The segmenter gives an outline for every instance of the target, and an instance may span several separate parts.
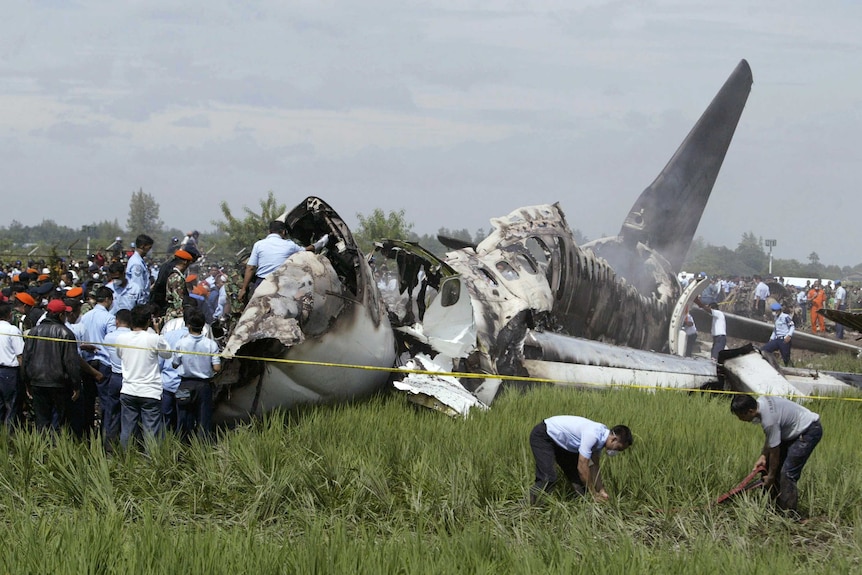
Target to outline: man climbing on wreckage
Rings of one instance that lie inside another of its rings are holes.
[[[791,345],[791,340],[795,330],[795,326],[793,320],[789,314],[782,312],[782,307],[780,303],[775,302],[771,305],[771,309],[774,320],[774,328],[769,341],[760,349],[764,352],[771,353],[778,350],[786,367],[790,364]]]
[[[755,400],[751,395],[736,395],[731,402],[731,411],[742,421],[761,425],[765,435],[765,442],[760,456],[755,463],[754,469],[765,467],[764,487],[769,490],[779,509],[797,513],[798,495],[797,484],[803,468],[822,436],[822,428],[819,415],[792,401],[779,397],[762,396]]]
[[[248,301],[261,281],[277,269],[293,254],[305,250],[319,253],[328,242],[328,235],[325,235],[312,245],[301,247],[287,237],[287,231],[285,223],[279,220],[273,220],[269,225],[269,234],[263,239],[256,242],[253,247],[245,269],[242,286],[239,291],[238,297],[240,301]]]
[[[587,491],[598,501],[605,501],[610,497],[605,489],[601,478],[599,460],[603,449],[610,458],[633,444],[633,438],[630,429],[624,425],[618,425],[610,429],[604,425],[579,416],[559,415],[546,419],[535,426],[531,432],[529,442],[535,460],[536,480],[530,491],[530,503],[535,504],[540,494],[549,492],[557,479],[555,464],[559,465],[579,496],[585,496]]]

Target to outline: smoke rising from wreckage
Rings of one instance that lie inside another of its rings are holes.
[[[361,253],[344,221],[322,199],[309,197],[283,217],[291,236],[304,246],[329,233],[325,254],[305,252],[292,256],[258,287],[227,342],[225,357],[233,358],[220,380],[216,419],[228,423],[305,403],[346,401],[371,394],[389,382],[391,372],[263,361],[267,358],[391,368],[396,364],[434,371],[484,373],[486,378],[456,380],[450,376],[408,373],[394,384],[422,402],[452,413],[465,413],[471,405],[490,405],[505,376],[530,376],[572,381],[593,378],[582,369],[605,370],[603,377],[636,377],[644,371],[672,385],[697,388],[716,375],[712,363],[651,353],[669,351],[668,334],[680,309],[681,289],[677,278],[751,89],[752,77],[748,63],[742,59],[655,181],[643,191],[627,214],[618,235],[577,246],[560,204],[528,206],[491,220],[494,230],[478,245],[448,242],[451,250],[442,261],[413,242],[382,240],[370,258]],[[384,263],[397,270],[395,290],[376,281]]]

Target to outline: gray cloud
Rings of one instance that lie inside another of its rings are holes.
[[[158,198],[167,225],[204,228],[218,215],[218,201],[254,206],[271,188],[288,205],[311,193],[321,195],[352,223],[356,212],[405,208],[421,234],[443,227],[475,229],[519,205],[561,201],[571,224],[592,237],[616,232],[628,207],[657,174],[741,57],[750,60],[756,83],[698,233],[713,243],[735,246],[744,231],[778,239],[776,256],[803,259],[816,250],[824,263],[858,264],[854,196],[858,157],[856,137],[862,127],[862,45],[862,5],[833,0],[811,5],[805,2],[602,1],[584,3],[544,0],[526,6],[484,2],[402,2],[253,4],[215,0],[203,6],[157,0],[138,5],[41,2],[10,4],[0,25],[0,155],[15,160],[0,164],[6,208],[25,224],[48,218],[74,226],[100,219],[126,220],[129,194],[141,187]],[[841,241],[803,218],[816,206],[830,219],[829,230],[843,230]]]

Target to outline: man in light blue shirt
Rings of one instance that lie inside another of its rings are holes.
[[[795,325],[790,315],[786,313],[782,312],[782,307],[777,301],[771,305],[771,309],[774,319],[774,329],[768,342],[761,348],[763,352],[770,353],[779,350],[785,366],[789,366],[791,349],[791,339],[795,331]]]
[[[145,234],[140,234],[135,241],[135,249],[133,254],[129,258],[126,266],[125,275],[127,282],[135,285],[138,289],[138,298],[136,303],[142,305],[149,302],[150,284],[150,276],[148,268],[143,259],[149,252],[153,246],[154,242],[152,238]]]
[[[173,366],[172,357],[167,359],[159,358],[163,390],[161,408],[166,428],[176,432],[177,426],[177,412],[175,395],[181,381],[180,375]],[[178,342],[189,334],[188,329],[182,321],[177,328],[164,332],[163,337],[168,343],[169,349],[176,350]],[[192,308],[188,308],[184,315],[188,315]]]
[[[603,449],[609,456],[613,456],[631,446],[633,442],[632,434],[628,426],[618,425],[609,430],[605,425],[578,416],[560,415],[546,419],[535,426],[530,435],[530,446],[535,460],[536,472],[536,480],[530,491],[530,502],[535,503],[540,494],[549,492],[558,478],[555,465],[559,465],[579,496],[585,495],[587,490],[596,500],[603,501],[609,497],[604,487],[599,471],[599,459]]]
[[[98,380],[83,369],[82,390],[80,398],[70,411],[70,425],[77,436],[83,436],[91,431],[95,422],[95,400],[97,395],[101,398],[107,391],[112,374],[110,357],[106,348],[103,344],[106,335],[116,330],[115,316],[109,311],[113,303],[113,291],[106,287],[100,287],[95,293],[96,305],[79,319],[82,333],[81,356],[89,365],[100,373],[102,377]]]
[[[259,283],[283,264],[287,258],[296,253],[304,250],[311,251],[322,248],[325,243],[318,248],[316,244],[303,248],[287,238],[287,231],[284,222],[273,220],[269,226],[269,235],[255,243],[250,256],[247,262],[242,286],[239,292],[238,296],[241,301],[245,300],[246,294],[250,297]]]
[[[125,268],[121,262],[112,262],[109,267],[109,273],[111,280],[105,285],[114,292],[113,303],[109,311],[116,316],[117,310],[124,309],[131,310],[140,301],[141,297],[140,287],[128,281],[125,275]]]
[[[115,314],[116,330],[106,334],[103,343],[110,359],[111,371],[110,379],[99,386],[99,400],[102,416],[102,433],[104,447],[107,453],[112,453],[120,435],[121,413],[120,395],[122,386],[122,361],[118,353],[116,345],[118,336],[131,331],[131,312],[127,309],[120,309]]]
[[[194,432],[202,439],[209,439],[213,433],[212,418],[214,403],[212,378],[221,369],[218,345],[214,341],[201,335],[205,324],[204,314],[196,309],[191,309],[185,315],[185,320],[189,333],[178,342],[172,360],[172,364],[179,374],[181,381],[176,393],[177,407],[177,430],[181,439],[188,440]]]

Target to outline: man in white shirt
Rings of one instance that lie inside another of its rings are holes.
[[[847,299],[846,294],[846,290],[841,284],[841,280],[837,280],[833,283],[836,287],[834,293],[835,309],[841,311],[845,311]],[[840,323],[835,323],[835,335],[837,339],[844,339],[844,326]]]
[[[703,304],[698,297],[694,303],[712,316],[711,333],[713,341],[711,351],[711,356],[714,361],[718,361],[718,354],[725,349],[727,337],[726,334],[726,319],[724,313],[720,311],[718,303],[711,303],[708,307]]]
[[[604,501],[610,497],[604,487],[599,471],[599,459],[603,449],[611,457],[633,445],[633,439],[630,429],[622,424],[609,429],[604,425],[579,416],[561,415],[546,419],[535,426],[530,435],[530,446],[535,460],[536,480],[530,491],[530,501],[534,504],[540,494],[548,493],[557,479],[556,464],[560,466],[567,478],[580,496],[585,495],[587,491],[597,500]]]
[[[759,275],[755,275],[754,279],[757,283],[754,292],[754,311],[756,319],[764,319],[766,312],[765,303],[770,294],[769,288]]]
[[[128,447],[129,440],[133,437],[139,437],[143,431],[143,437],[158,438],[162,435],[163,427],[161,408],[162,382],[158,358],[169,359],[172,355],[166,340],[153,331],[147,330],[151,326],[156,327],[152,313],[153,309],[150,305],[139,305],[131,310],[131,331],[117,336],[117,352],[122,362],[123,381],[120,394],[121,412],[121,422],[120,443],[124,449]]]
[[[10,323],[12,312],[12,305],[4,303],[0,305],[0,423],[8,427],[16,422],[19,393],[19,368],[24,347],[24,341],[21,330]]]

